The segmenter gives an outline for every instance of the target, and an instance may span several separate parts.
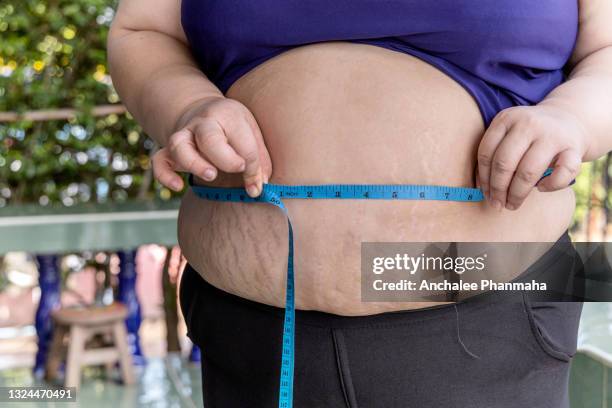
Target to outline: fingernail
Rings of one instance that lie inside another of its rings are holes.
[[[252,197],[257,197],[259,194],[259,188],[255,185],[254,184],[247,187],[247,193]]]
[[[175,191],[179,191],[181,188],[181,183],[178,181],[172,181],[170,185],[171,188]]]
[[[215,177],[215,171],[212,169],[206,169],[204,172],[203,177],[205,180],[210,181],[214,179]]]
[[[502,207],[502,205],[501,201],[495,199],[491,201],[491,205],[494,206],[492,207],[498,211],[501,211]]]
[[[506,209],[511,210],[512,210],[512,211],[516,209],[516,208],[513,204],[507,203],[506,205]]]
[[[244,171],[246,167],[246,163],[243,162],[240,166],[239,168],[239,172],[243,172]]]

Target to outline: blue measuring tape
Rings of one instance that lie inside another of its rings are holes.
[[[285,308],[282,347],[279,399],[279,408],[293,408],[294,357],[295,351],[295,299],[294,276],[294,247],[293,230],[288,211],[283,202],[284,199],[352,199],[407,200],[436,200],[466,202],[478,202],[484,199],[482,191],[474,188],[424,185],[299,185],[294,186],[271,184],[264,184],[260,197],[254,198],[249,196],[244,188],[225,188],[201,186],[194,185],[190,175],[190,183],[192,191],[200,198],[212,201],[253,203],[257,202],[271,204],[281,209],[287,217],[288,223],[288,255]],[[552,169],[548,169],[541,178],[548,176],[552,173]]]

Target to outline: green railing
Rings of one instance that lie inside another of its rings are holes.
[[[179,204],[178,200],[148,202],[127,202],[119,204],[102,204],[80,205],[71,207],[57,206],[43,207],[35,205],[24,205],[12,207],[0,208],[0,254],[12,251],[24,251],[37,254],[77,252],[89,250],[113,250],[137,247],[144,244],[153,243],[170,246],[177,244],[176,225]]]

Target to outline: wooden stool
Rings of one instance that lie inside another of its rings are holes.
[[[79,387],[82,366],[103,364],[107,367],[118,361],[121,368],[122,379],[125,384],[130,384],[134,382],[131,355],[128,347],[125,320],[128,312],[126,307],[118,302],[108,306],[101,307],[95,306],[83,308],[64,308],[56,310],[52,314],[55,326],[53,338],[47,361],[45,377],[49,381],[54,379],[61,363],[64,359],[67,351],[64,387]],[[87,341],[97,334],[110,335],[113,341],[113,346],[107,347],[85,348]]]

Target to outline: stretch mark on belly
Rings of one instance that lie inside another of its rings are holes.
[[[189,183],[193,192],[202,199],[213,201],[243,203],[266,203],[274,205],[282,210],[287,218],[288,226],[288,251],[285,310],[283,333],[279,395],[279,408],[293,408],[293,401],[295,318],[294,258],[294,248],[293,229],[288,211],[283,202],[284,199],[327,199],[392,200],[434,200],[468,202],[478,202],[484,199],[481,190],[473,188],[424,185],[300,185],[296,186],[269,184],[264,184],[261,195],[256,198],[249,197],[244,188],[226,188],[199,186],[193,185],[193,177],[190,176]],[[541,178],[548,176],[552,173],[552,169],[548,169]]]

